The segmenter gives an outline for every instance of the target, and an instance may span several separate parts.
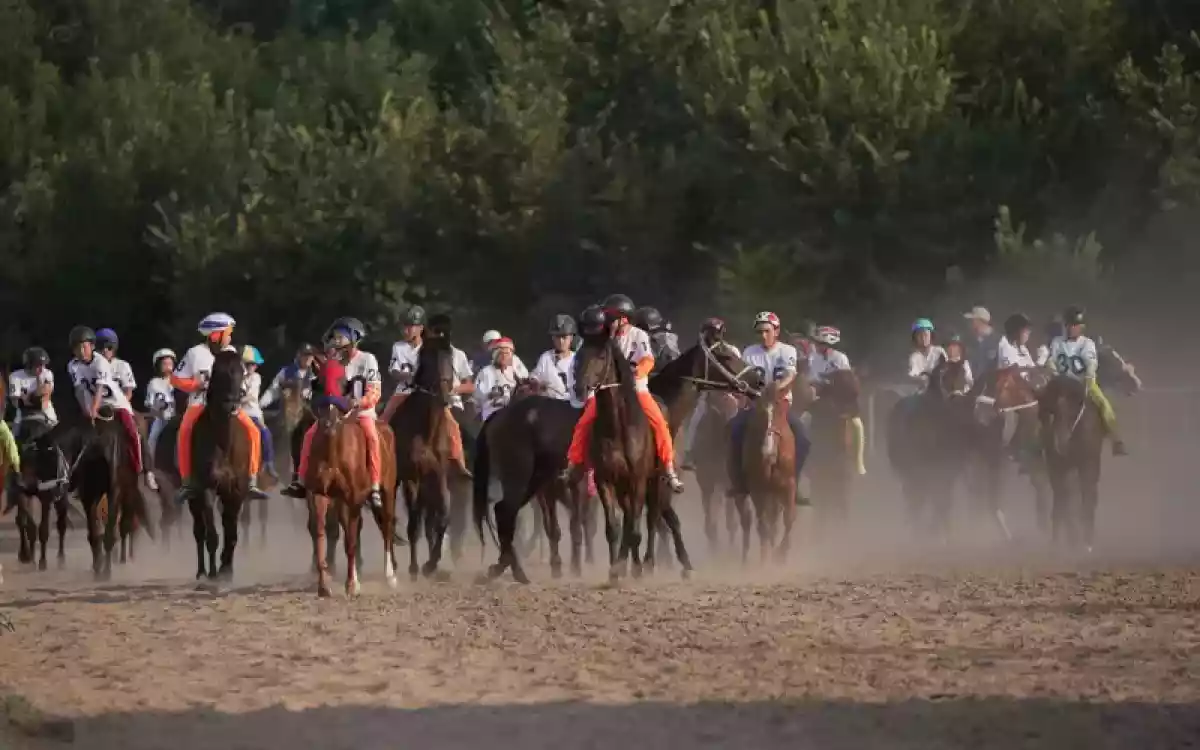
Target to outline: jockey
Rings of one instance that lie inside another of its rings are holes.
[[[851,370],[851,364],[846,354],[835,348],[841,341],[840,329],[830,326],[818,326],[812,336],[814,345],[809,357],[809,383],[822,384],[828,381],[829,376],[836,371]],[[854,433],[856,470],[860,475],[865,474],[864,453],[864,430],[861,418],[857,413],[849,417]]]
[[[381,460],[375,410],[382,392],[382,377],[375,355],[357,348],[365,336],[365,326],[357,318],[343,317],[333,322],[324,337],[331,362],[338,363],[345,367],[342,377],[327,378],[325,384],[325,397],[342,403],[349,410],[356,410],[356,418],[365,438],[367,451],[367,466],[372,486],[368,500],[372,508],[382,508],[381,479]],[[307,477],[312,442],[318,426],[315,422],[305,433],[299,468],[300,479]],[[306,491],[302,484],[296,483],[286,489],[284,494],[303,497]]]
[[[1050,344],[1048,366],[1060,375],[1084,382],[1088,396],[1099,409],[1102,421],[1112,440],[1112,452],[1114,456],[1128,455],[1127,450],[1117,430],[1115,414],[1111,404],[1099,386],[1097,381],[1098,357],[1095,343],[1083,334],[1086,323],[1084,311],[1077,307],[1069,307],[1063,315],[1066,335],[1054,339]]]
[[[1029,318],[1020,312],[1007,317],[1004,326],[1004,335],[999,341],[996,360],[998,369],[1006,369],[1011,367],[1028,368],[1033,368],[1037,366],[1027,347],[1031,332],[1032,324]]]
[[[512,340],[504,337],[492,342],[493,363],[482,369],[477,376],[473,396],[484,424],[498,411],[508,405],[518,385],[530,376],[523,366],[519,364],[514,355],[514,346]]]
[[[908,375],[911,381],[915,383],[920,391],[925,390],[929,382],[929,376],[945,357],[945,352],[943,348],[933,344],[934,324],[927,318],[919,318],[912,325],[911,330],[912,350],[909,356]]]
[[[684,427],[683,446],[685,458],[683,464],[684,469],[694,469],[690,456],[699,426],[708,409],[710,398],[717,398],[723,396],[727,398],[734,398],[728,394],[718,394],[708,391],[701,391],[691,415]],[[719,344],[724,343],[738,358],[742,356],[740,351],[732,345],[724,342],[724,336],[726,328],[725,323],[721,318],[711,317],[704,321],[700,330],[700,344],[710,350]]]
[[[133,395],[136,385],[136,380],[132,368],[126,360],[116,357],[119,342],[116,332],[109,328],[102,328],[96,332],[97,343],[96,347],[99,351],[112,365],[113,376],[128,400],[132,403]]]
[[[132,406],[115,379],[111,364],[105,356],[96,356],[95,349],[97,337],[92,329],[77,325],[69,334],[69,346],[74,358],[68,365],[68,371],[74,386],[77,399],[85,415],[92,420],[97,419],[102,406],[109,408],[120,422],[130,442],[129,449],[136,474],[146,474],[147,485],[153,490],[156,486],[155,479],[143,465],[142,440],[136,425]]]
[[[235,320],[227,314],[218,312],[209,314],[199,324],[197,330],[205,338],[204,342],[189,349],[176,369],[168,377],[175,388],[189,394],[188,405],[182,419],[177,440],[177,461],[182,483],[175,499],[181,503],[201,488],[194,484],[192,473],[192,431],[205,406],[207,388],[215,361],[215,355],[222,351],[236,351],[231,344]],[[255,499],[263,499],[267,496],[257,486],[257,476],[261,463],[261,437],[257,426],[243,410],[238,409],[235,416],[242,425],[250,441],[249,496]]]
[[[422,343],[426,314],[422,307],[414,305],[410,307],[405,316],[402,334],[403,338],[393,344],[389,369],[389,373],[397,382],[394,392],[388,401],[381,416],[382,422],[389,423],[395,411],[412,390],[412,379],[418,364],[418,356]]]
[[[636,309],[634,320],[634,325],[649,333],[651,345],[651,353],[655,362],[655,372],[659,371],[667,364],[680,357],[677,335],[670,330],[670,326],[658,309],[647,306]]]
[[[494,342],[502,338],[502,334],[497,330],[493,329],[489,329],[482,334],[481,343],[481,349],[470,361],[472,367],[472,371],[476,372],[488,366],[492,363],[492,354],[491,349]]]
[[[485,345],[485,349],[487,354],[487,359],[480,364],[474,366],[474,371],[477,372],[490,365],[495,361],[495,350],[501,341],[507,341],[511,346],[512,340],[508,337],[502,335],[497,338],[490,338]],[[520,371],[526,373],[523,377],[528,378],[528,369],[521,360],[519,355],[513,354],[512,365]],[[499,332],[492,330],[487,332],[486,336],[490,337],[493,334]]]
[[[58,422],[51,398],[54,390],[54,375],[49,367],[50,359],[46,351],[40,347],[29,347],[23,354],[23,362],[24,368],[13,373],[9,381],[9,397],[16,411],[16,418],[14,422],[16,440],[23,441],[27,430],[23,429],[27,423],[40,422],[48,428],[54,427]]]
[[[966,347],[960,335],[954,334],[946,343],[944,348],[947,362],[956,362],[963,361],[964,367],[965,385],[969,389],[973,386],[974,378],[970,361],[966,359]]]
[[[170,375],[173,371],[176,358],[175,352],[168,348],[162,348],[154,352],[152,359],[152,368],[155,375],[147,384],[144,402],[145,407],[152,417],[148,438],[149,455],[146,463],[153,468],[157,443],[168,422],[175,416],[176,406],[173,388],[170,383]]]
[[[261,390],[261,374],[257,371],[265,361],[257,348],[247,344],[242,350],[242,359],[246,372],[243,382],[243,398],[240,407],[254,423],[259,431],[262,448],[262,458],[266,472],[278,482],[278,474],[274,462],[273,436],[265,424],[259,395]]]
[[[290,389],[297,391],[302,401],[306,403],[310,401],[317,376],[317,371],[314,361],[317,350],[312,344],[304,343],[297,350],[294,361],[280,369],[260,399],[259,404],[264,410],[283,396],[283,391]]]
[[[587,328],[600,321],[609,328],[613,341],[634,370],[637,397],[653,433],[657,454],[664,467],[664,475],[674,493],[683,492],[683,485],[675,471],[673,446],[669,426],[648,388],[648,377],[655,365],[647,333],[632,325],[630,319],[634,312],[634,305],[626,295],[613,294],[604,301],[599,317],[588,311]],[[586,461],[591,426],[595,419],[595,405],[594,394],[589,394],[584,411],[576,425],[568,453],[568,478],[573,482]]]
[[[574,395],[571,388],[574,359],[572,344],[576,331],[575,321],[570,315],[559,314],[552,320],[549,330],[552,342],[552,348],[541,355],[531,376],[539,383],[541,394],[559,400],[571,400]]]
[[[470,477],[471,473],[465,462],[464,445],[468,439],[474,438],[466,432],[466,418],[462,397],[473,395],[475,388],[473,371],[467,354],[450,343],[454,380],[452,384],[453,389],[447,413],[458,428],[450,431],[451,443],[451,457],[462,476]],[[437,314],[430,318],[426,335],[430,338],[443,338],[449,343],[452,331],[452,320],[447,314]]]
[[[801,420],[790,408],[793,396],[791,387],[798,374],[798,354],[792,345],[779,341],[780,319],[775,313],[765,311],[757,314],[754,321],[754,329],[760,334],[761,343],[750,345],[742,355],[742,359],[757,370],[763,382],[768,384],[761,398],[776,400],[782,398],[788,404],[787,421],[794,435],[796,476],[799,477],[812,445]],[[746,408],[739,411],[730,422],[731,433],[730,494],[735,497],[745,496],[748,492],[742,460],[743,443],[752,408]]]

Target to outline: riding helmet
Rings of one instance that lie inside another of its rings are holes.
[[[69,334],[69,346],[72,350],[81,343],[87,342],[96,343],[96,334],[90,327],[84,326],[77,326],[72,328]]]
[[[330,339],[334,333],[341,331],[349,338],[352,344],[356,345],[366,336],[366,330],[365,326],[359,319],[352,317],[341,317],[334,321],[326,333],[325,339]]]
[[[1005,335],[1012,340],[1016,340],[1022,331],[1031,327],[1032,323],[1030,319],[1022,313],[1015,313],[1007,318],[1004,325]]]
[[[931,320],[927,318],[919,318],[912,324],[911,331],[914,334],[921,331],[927,331],[933,334],[935,328]]]
[[[558,314],[553,319],[550,325],[549,334],[553,336],[574,335],[577,330],[575,320],[570,316],[566,314]]]
[[[758,330],[761,325],[766,324],[772,326],[775,330],[779,330],[781,323],[780,319],[775,313],[768,311],[762,311],[755,316],[754,325],[755,330]]]
[[[232,330],[236,324],[235,318],[225,313],[219,312],[215,312],[208,315],[199,323],[197,329],[199,333],[206,337]]]
[[[152,360],[152,367],[157,374],[159,360],[166,358],[177,359],[176,354],[171,348],[160,348],[153,353]]]
[[[655,332],[665,329],[665,321],[660,311],[653,307],[646,306],[637,309],[635,316],[635,325],[640,328],[648,332]]]
[[[635,311],[635,307],[632,301],[628,296],[621,294],[611,294],[603,301],[602,306],[605,312],[615,317],[621,317],[630,318],[634,316]]]
[[[261,354],[257,348],[251,345],[247,345],[243,347],[242,354],[242,359],[244,363],[260,365],[264,364],[264,360]]]
[[[608,323],[608,316],[605,309],[599,306],[592,305],[583,310],[580,315],[578,321],[578,330],[584,335],[594,335],[603,331]]]
[[[110,328],[103,328],[96,331],[97,346],[102,349],[110,347],[116,349],[119,344],[119,340],[115,331]]]
[[[318,350],[315,346],[309,343],[302,343],[298,348],[296,354],[297,357],[310,356],[315,356]]]
[[[1065,326],[1080,325],[1086,323],[1084,310],[1076,306],[1071,306],[1064,311],[1063,320]]]
[[[45,349],[34,346],[26,349],[23,354],[23,364],[26,370],[31,370],[38,366],[49,366],[50,362],[49,356]]]
[[[424,308],[418,305],[412,305],[407,311],[404,318],[404,325],[412,326],[415,325],[425,325],[426,315]]]

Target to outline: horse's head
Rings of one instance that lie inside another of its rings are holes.
[[[1040,391],[1045,388],[1049,376],[1041,371],[1024,371],[1019,367],[1010,367],[994,371],[992,387],[995,401],[994,406],[997,411],[1005,412],[1029,407],[1036,403]]]
[[[448,403],[453,393],[455,376],[454,367],[454,350],[449,340],[440,336],[427,338],[419,350],[417,367],[413,379],[413,384],[416,389],[438,397],[443,402]]]
[[[851,370],[835,370],[826,376],[825,382],[817,388],[820,400],[834,407],[842,414],[856,409],[861,390],[860,382],[856,374]]]
[[[929,387],[926,393],[933,397],[945,401],[965,395],[969,389],[965,360],[944,360],[931,372]]]
[[[1115,388],[1127,395],[1133,395],[1141,390],[1142,384],[1133,366],[1129,364],[1110,346],[1099,346],[1098,351],[1098,368],[1097,375],[1100,386],[1106,389]]]
[[[211,406],[232,412],[237,409],[243,398],[243,387],[245,376],[245,370],[241,357],[237,351],[225,350],[216,354],[206,392],[207,403]]]
[[[607,329],[592,333],[582,335],[582,344],[575,356],[575,379],[576,395],[579,400],[583,400],[587,394],[619,385],[622,381],[622,375],[631,385],[633,378],[632,371],[618,350]]]

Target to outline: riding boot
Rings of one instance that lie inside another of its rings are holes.
[[[383,505],[382,500],[382,495],[380,487],[377,484],[372,486],[370,493],[368,497],[368,502],[373,510],[382,510]]]
[[[257,476],[251,476],[249,480],[248,495],[249,499],[256,499],[260,500],[265,499],[269,496],[257,486]]]
[[[298,473],[293,473],[291,481],[289,485],[280,491],[282,495],[299,499],[305,499],[307,496],[307,491],[302,482]]]
[[[679,494],[684,491],[684,486],[676,472],[673,464],[668,464],[665,468],[663,473],[671,489],[674,493]]]

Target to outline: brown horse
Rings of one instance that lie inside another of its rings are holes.
[[[742,447],[742,466],[755,510],[760,544],[760,560],[765,563],[773,551],[777,562],[784,562],[790,547],[790,537],[796,516],[796,440],[788,421],[789,402],[772,388],[763,397],[756,399],[747,423]],[[749,550],[749,528],[743,528],[742,560],[746,561]],[[748,515],[741,506],[746,503],[746,497],[740,494],[736,499],[740,516],[745,520]],[[776,547],[781,515],[783,520],[783,533]]]
[[[852,420],[859,415],[860,382],[852,370],[840,370],[829,374],[825,382],[809,388],[802,385],[794,390],[802,395],[800,403],[806,404],[811,417],[811,432],[812,448],[807,465],[812,490],[817,532],[843,530],[848,520],[851,488],[856,474],[855,436]]]
[[[449,520],[451,456],[451,431],[460,429],[447,414],[454,381],[453,350],[449,340],[439,335],[426,338],[420,350],[417,369],[413,378],[414,388],[391,418],[391,427],[395,437],[396,473],[405,498],[408,517],[407,536],[410,548],[410,575],[414,580],[419,572],[426,577],[445,578],[438,570]],[[418,567],[418,534],[423,523],[430,558]]]
[[[718,524],[723,506],[730,546],[733,546],[738,524],[738,518],[734,502],[726,500],[725,491],[728,485],[727,461],[730,441],[730,421],[737,408],[736,401],[730,396],[713,394],[709,398],[705,411],[699,417],[700,423],[694,427],[695,436],[690,453],[701,498],[706,539],[711,553],[716,554],[721,548]]]
[[[610,552],[609,582],[616,582],[627,570],[628,560],[632,556],[634,577],[640,577],[642,570],[640,557],[641,523],[646,501],[648,482],[657,481],[655,447],[648,420],[637,397],[633,370],[605,329],[601,334],[583,336],[583,344],[576,354],[578,372],[576,386],[580,394],[593,392],[595,419],[591,427],[588,456],[594,471],[596,488],[605,514],[606,534]],[[621,527],[616,513],[621,510]]]
[[[31,564],[39,546],[38,570],[46,570],[51,510],[56,512],[58,539],[57,563],[60,570],[65,562],[65,535],[69,525],[68,516],[69,506],[65,483],[68,468],[57,446],[56,437],[60,432],[43,422],[30,420],[22,425],[23,438],[20,469],[8,489],[17,509],[17,523],[20,540],[18,561]],[[35,498],[39,501],[40,513],[35,513],[32,502]]]
[[[318,566],[318,596],[330,596],[327,556],[326,521],[331,504],[337,511],[344,540],[347,563],[346,594],[353,597],[359,590],[357,558],[363,506],[371,490],[371,479],[366,460],[366,440],[355,411],[342,413],[334,404],[326,404],[320,409],[311,447],[307,476],[303,480],[309,492],[313,549]],[[377,427],[380,454],[382,509],[372,511],[383,538],[385,579],[390,587],[396,587],[394,539],[396,474],[394,438],[391,427],[380,423]]]
[[[1081,547],[1090,552],[1093,547],[1102,451],[1106,433],[1098,408],[1088,396],[1083,382],[1064,376],[1058,376],[1051,380],[1041,395],[1039,407],[1047,471],[1053,495],[1051,522],[1053,540],[1075,547]]]

